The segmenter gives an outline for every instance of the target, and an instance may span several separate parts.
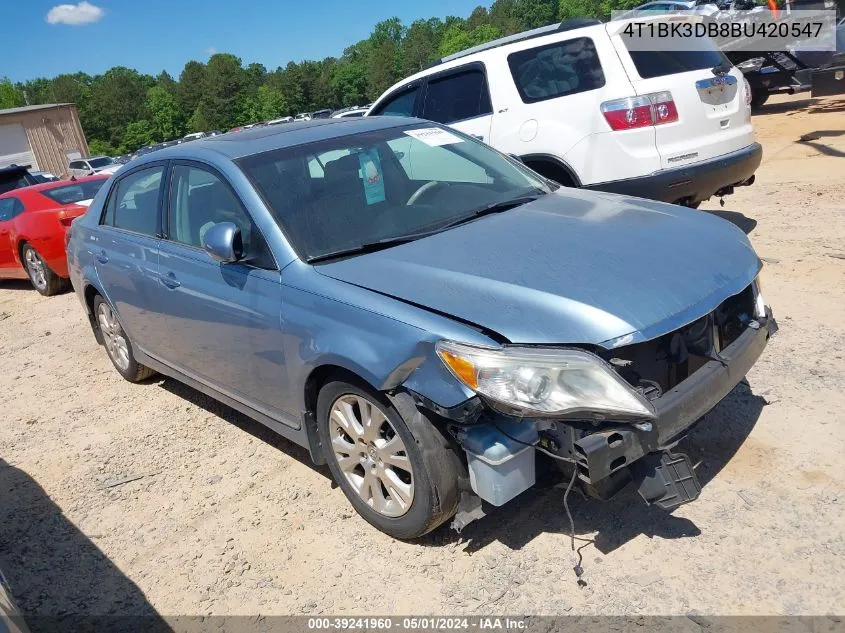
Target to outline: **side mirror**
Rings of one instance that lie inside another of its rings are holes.
[[[243,244],[240,229],[234,224],[230,222],[221,222],[213,226],[206,231],[202,241],[203,248],[215,260],[224,263],[232,263],[243,259]]]

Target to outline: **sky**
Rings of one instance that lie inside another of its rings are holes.
[[[398,15],[406,25],[416,19],[452,15],[467,17],[475,6],[491,4],[485,0],[398,0],[394,2],[351,0],[169,0],[71,0],[66,4],[51,0],[0,0],[0,22],[3,26],[3,54],[0,63],[0,77],[7,76],[14,82],[80,71],[96,75],[113,66],[125,66],[154,75],[165,69],[176,78],[188,60],[206,61],[213,52],[229,52],[241,57],[244,63],[259,62],[271,70],[290,62],[340,55],[345,47],[367,37],[377,21]]]

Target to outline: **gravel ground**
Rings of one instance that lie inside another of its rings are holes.
[[[562,489],[536,488],[458,536],[445,527],[417,543],[397,542],[371,528],[355,514],[325,470],[311,466],[306,453],[239,414],[168,378],[134,386],[120,378],[95,342],[74,294],[46,299],[19,282],[0,283],[0,412],[0,562],[22,611],[35,616],[74,613],[247,614],[455,614],[496,613],[575,614],[825,614],[845,611],[845,498],[842,456],[845,452],[845,198],[845,101],[775,98],[754,120],[766,154],[755,184],[726,199],[725,210],[711,202],[705,206],[745,228],[765,263],[764,290],[782,328],[748,378],[700,424],[683,448],[696,460],[704,488],[700,499],[669,515],[648,508],[630,490],[607,504],[573,497],[573,509],[587,586],[575,584]]]

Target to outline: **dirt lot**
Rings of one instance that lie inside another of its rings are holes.
[[[0,562],[24,613],[158,613],[165,614],[407,613],[672,614],[825,614],[845,611],[845,429],[845,101],[818,101],[791,97],[775,99],[754,120],[766,154],[755,185],[727,199],[724,211],[712,202],[705,206],[744,227],[765,262],[764,289],[782,328],[750,376],[701,424],[684,448],[700,465],[702,498],[670,515],[648,509],[631,491],[607,504],[574,498],[576,528],[584,560],[586,587],[576,586],[560,488],[535,489],[458,536],[443,528],[416,544],[396,542],[374,530],[356,515],[324,470],[312,468],[305,453],[240,415],[169,379],[136,386],[122,381],[96,343],[73,293],[45,300],[22,283],[0,283],[0,412]]]

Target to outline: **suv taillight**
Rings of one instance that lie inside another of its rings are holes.
[[[674,122],[678,120],[678,113],[670,91],[662,91],[655,93],[604,102],[601,106],[601,110],[612,130],[626,130]]]

